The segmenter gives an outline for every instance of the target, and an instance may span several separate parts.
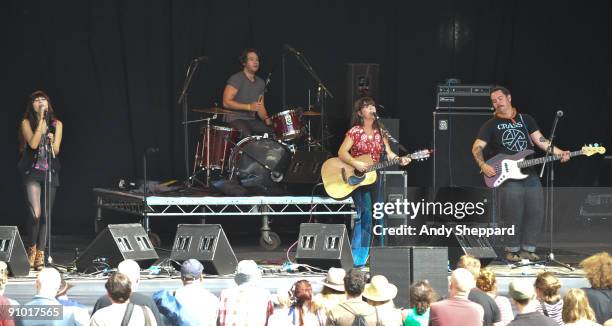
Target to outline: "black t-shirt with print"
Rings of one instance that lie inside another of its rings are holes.
[[[494,117],[489,120],[482,125],[479,131],[477,138],[487,142],[484,152],[485,159],[487,160],[493,156],[501,153],[511,155],[529,149],[534,149],[533,143],[530,137],[531,133],[540,130],[534,118],[527,114],[518,114],[515,118],[513,124],[512,120]]]

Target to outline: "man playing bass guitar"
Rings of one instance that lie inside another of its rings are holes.
[[[486,176],[491,177],[497,173],[494,167],[486,163],[483,153],[485,146],[490,157],[499,154],[514,154],[526,150],[533,150],[535,146],[545,151],[549,149],[550,141],[543,136],[535,120],[530,115],[518,113],[516,108],[511,105],[512,98],[509,90],[498,85],[491,90],[490,96],[495,112],[495,116],[483,124],[472,147],[472,153],[477,164]],[[521,171],[529,176],[525,179],[519,180],[508,180],[501,185],[499,194],[502,216],[508,224],[515,226],[515,235],[509,237],[506,249],[506,259],[511,262],[519,262],[522,258],[534,261],[540,261],[539,257],[535,254],[537,238],[543,223],[544,215],[544,202],[542,186],[534,168],[526,168]],[[567,162],[570,157],[570,152],[554,147],[553,154],[562,155],[561,162]]]
[[[342,161],[352,166],[359,171],[365,172],[369,165],[354,158],[364,154],[370,154],[374,163],[387,159],[391,160],[399,157],[390,148],[387,137],[381,135],[379,131],[380,122],[377,118],[375,103],[371,97],[364,97],[357,100],[354,105],[351,121],[352,127],[347,133],[339,149],[338,156]],[[364,266],[367,261],[372,233],[372,214],[374,202],[383,202],[380,178],[374,184],[356,189],[352,194],[352,198],[357,211],[354,223],[353,235],[351,244],[353,253],[354,263],[356,267]],[[410,158],[403,157],[399,163],[404,166],[410,163]]]

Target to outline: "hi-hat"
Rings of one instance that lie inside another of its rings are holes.
[[[201,113],[218,114],[235,114],[235,112],[217,107],[212,107],[210,108],[198,108],[192,109],[192,111]]]

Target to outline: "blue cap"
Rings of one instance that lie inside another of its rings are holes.
[[[186,278],[191,278],[196,279],[201,277],[203,269],[203,266],[198,260],[194,259],[191,259],[187,260],[182,263],[180,273],[181,271],[181,277]]]

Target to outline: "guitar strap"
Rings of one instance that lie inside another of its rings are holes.
[[[526,124],[523,119],[522,114],[519,114],[519,117],[521,121],[526,132],[526,136],[528,139],[532,147],[535,148],[535,146],[531,138],[527,127]]]

